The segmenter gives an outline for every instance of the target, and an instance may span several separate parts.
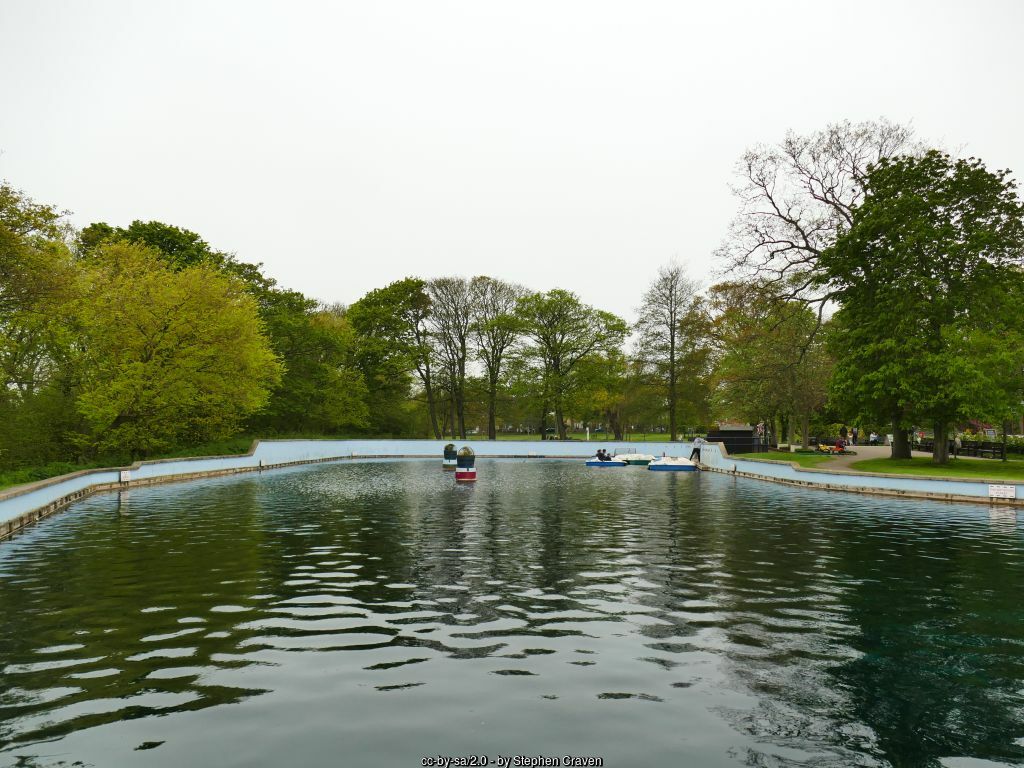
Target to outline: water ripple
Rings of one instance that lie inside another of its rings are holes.
[[[425,754],[599,754],[609,765],[930,766],[1024,761],[1024,607],[1024,536],[1016,515],[971,506],[868,498],[788,488],[717,475],[678,476],[631,469],[593,473],[576,462],[482,461],[476,486],[459,487],[432,461],[358,461],[154,488],[90,498],[0,548],[0,756],[42,767],[55,752],[95,765],[137,765],[138,754],[160,764],[331,765],[342,750],[364,766],[413,765]]]

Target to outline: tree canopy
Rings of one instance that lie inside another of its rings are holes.
[[[201,442],[233,435],[244,417],[262,407],[282,372],[259,323],[257,305],[238,282],[203,264],[174,271],[163,264],[159,253],[143,246],[124,242],[101,244],[85,277],[85,287],[79,311],[81,353],[77,362],[81,386],[76,405],[84,420],[79,443],[89,451],[125,452],[141,457],[189,441]]]
[[[1019,399],[1024,317],[1022,310],[1021,258],[1024,253],[1024,211],[1008,171],[989,172],[977,159],[954,159],[935,150],[918,157],[885,158],[873,166],[865,181],[865,200],[854,210],[851,226],[821,255],[821,280],[840,304],[831,345],[839,361],[833,386],[838,400],[869,417],[889,420],[898,431],[920,422],[930,422],[936,434],[936,461],[946,461],[946,433],[954,421],[971,416],[1004,417]]]
[[[370,291],[349,306],[330,305],[280,285],[257,263],[248,263],[189,229],[154,219],[122,226],[98,221],[76,232],[63,212],[0,182],[0,469],[59,459],[149,455],[236,433],[257,435],[501,436],[502,432],[556,434],[561,440],[589,427],[626,438],[630,432],[665,433],[670,439],[717,421],[768,421],[783,440],[835,432],[835,419],[877,428],[891,425],[900,451],[908,452],[907,429],[926,424],[939,436],[970,419],[997,421],[1019,413],[1024,366],[1023,210],[1009,171],[989,172],[981,162],[926,150],[907,127],[884,121],[841,123],[748,150],[739,164],[739,211],[718,254],[727,274],[708,288],[673,262],[654,273],[631,325],[563,287],[540,292],[490,276],[411,276]]]

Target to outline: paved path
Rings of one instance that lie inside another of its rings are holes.
[[[891,448],[888,446],[859,445],[850,447],[856,452],[856,455],[842,455],[835,457],[832,461],[823,462],[819,467],[831,469],[841,469],[847,471],[858,471],[850,466],[855,462],[867,459],[880,458],[885,458],[891,456]],[[914,452],[914,455],[927,455],[920,452]]]

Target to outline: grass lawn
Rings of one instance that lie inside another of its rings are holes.
[[[770,459],[770,460],[794,462],[803,467],[816,467],[823,464],[826,465],[831,462],[834,461],[835,457],[823,454],[810,454],[775,452],[762,452],[760,453],[752,453],[730,454],[730,458]]]
[[[917,458],[896,460],[889,458],[867,459],[855,462],[851,465],[852,469],[865,472],[888,473],[979,479],[991,479],[1024,481],[1024,461],[1016,459],[1004,461],[990,459],[952,458],[946,466],[934,465],[929,457]]]

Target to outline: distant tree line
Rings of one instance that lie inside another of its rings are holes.
[[[718,255],[725,268],[719,282],[704,290],[677,262],[661,267],[640,299],[634,323],[592,306],[568,289],[539,292],[492,277],[406,278],[371,291],[349,306],[327,305],[280,286],[257,265],[213,248],[198,234],[164,223],[136,221],[124,228],[98,222],[76,232],[59,209],[35,202],[6,182],[0,188],[0,469],[65,461],[148,457],[237,435],[358,435],[454,438],[524,432],[567,439],[574,429],[590,427],[620,439],[630,430],[676,437],[720,419],[766,422],[779,440],[808,440],[839,421],[893,431],[898,455],[909,453],[908,429],[925,423],[942,435],[967,418],[1009,419],[1020,407],[1024,368],[1021,262],[1024,245],[1024,214],[1008,171],[990,172],[977,159],[959,160],[916,143],[907,129],[884,122],[834,125],[821,132],[750,150],[738,165],[740,210]]]

